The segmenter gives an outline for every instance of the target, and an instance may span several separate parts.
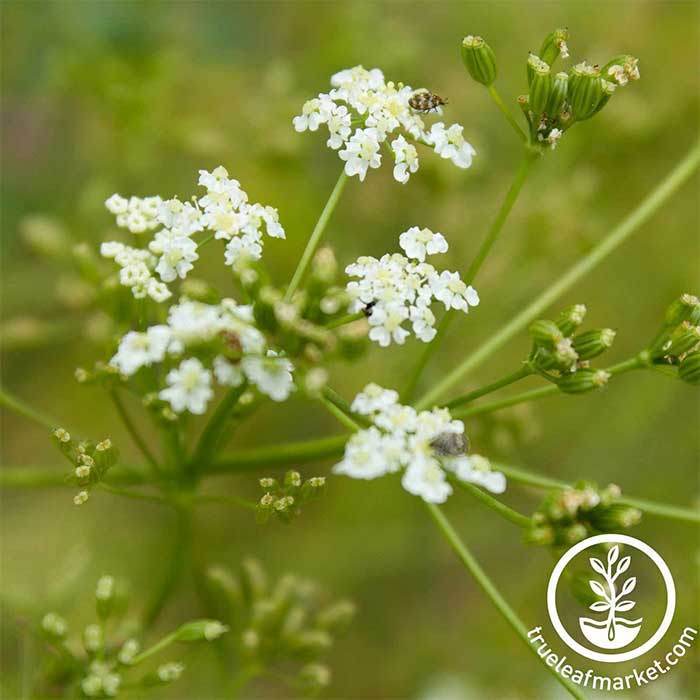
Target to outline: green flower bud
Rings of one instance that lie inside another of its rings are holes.
[[[304,630],[286,640],[294,653],[307,658],[314,658],[326,651],[332,646],[332,638],[325,630]]]
[[[565,337],[571,336],[574,332],[584,321],[587,311],[587,307],[582,304],[577,304],[566,308],[560,314],[557,319],[556,324]]]
[[[686,293],[672,303],[668,308],[665,315],[665,324],[668,326],[675,326],[687,321],[694,325],[700,324],[700,299],[693,295]]]
[[[539,54],[543,61],[551,65],[560,55],[564,58],[568,58],[568,47],[566,43],[569,37],[568,29],[564,28],[559,28],[548,35],[545,39],[541,47]]]
[[[581,369],[573,373],[564,375],[557,380],[557,385],[562,392],[575,394],[586,392],[600,388],[607,383],[611,375],[607,372],[603,370]]]
[[[588,531],[585,525],[581,523],[576,523],[565,529],[562,532],[563,539],[565,543],[572,545],[584,539],[588,536]]]
[[[331,671],[327,666],[316,663],[311,663],[302,667],[299,672],[298,680],[303,690],[308,694],[312,695],[317,693],[321,690],[329,685],[331,680]]]
[[[634,81],[640,79],[640,74],[638,66],[638,59],[630,55],[621,55],[616,57],[604,65],[601,71],[602,77],[621,86],[625,85],[630,81]]]
[[[215,640],[228,631],[228,627],[217,620],[207,619],[203,619],[190,622],[183,625],[174,632],[174,640],[184,642],[205,640],[210,641]]]
[[[108,618],[112,612],[115,599],[115,579],[111,576],[103,576],[97,581],[96,594],[96,603],[97,613],[100,620],[104,620]]]
[[[103,629],[97,624],[91,624],[86,626],[83,633],[83,646],[88,653],[94,653],[98,651],[103,647],[104,641]]]
[[[613,83],[602,78],[600,82],[602,94],[600,99],[592,115],[591,116],[595,115],[602,110],[602,109],[608,102],[614,93],[617,86]]]
[[[350,601],[342,600],[331,605],[320,611],[316,621],[319,627],[337,633],[345,630],[356,614],[356,605]]]
[[[51,612],[45,615],[42,619],[41,626],[42,630],[50,637],[56,639],[64,639],[67,633],[67,624],[64,618],[55,613]]]
[[[552,118],[556,118],[564,106],[567,98],[569,78],[568,74],[564,72],[558,72],[553,79],[549,99],[545,108],[546,113]]]
[[[641,520],[642,514],[639,509],[626,505],[617,503],[605,508],[597,509],[591,513],[591,522],[595,528],[603,532],[618,531],[622,529],[626,529],[638,524]]]
[[[585,120],[593,115],[603,94],[599,68],[595,66],[590,66],[585,61],[573,67],[569,83],[569,100],[574,118],[579,121]]]
[[[616,333],[614,330],[607,328],[587,331],[573,338],[573,348],[577,353],[580,360],[586,360],[591,359],[601,354],[612,346]]]
[[[473,79],[483,85],[488,86],[492,85],[496,78],[497,74],[495,55],[490,46],[486,43],[482,37],[470,35],[463,39],[461,47],[461,54],[463,62],[469,73]]]
[[[533,79],[538,71],[543,73],[549,70],[549,65],[541,59],[535,54],[529,52],[526,67],[526,71],[527,75],[528,87],[531,87]]]
[[[679,357],[695,349],[700,341],[700,327],[692,325],[686,321],[675,330],[670,339],[664,347],[664,354],[673,357]]]
[[[529,82],[530,87],[529,98],[530,109],[537,115],[541,114],[545,109],[550,97],[552,86],[552,79],[549,65],[533,54],[531,54],[528,60],[528,75],[531,76]]]
[[[526,543],[538,545],[550,545],[554,543],[555,537],[554,529],[548,525],[543,526],[530,527],[524,534],[524,539]]]
[[[681,361],[679,369],[679,376],[681,380],[693,385],[700,385],[700,352],[694,352],[689,354]]]
[[[600,491],[600,504],[603,506],[609,506],[620,497],[622,492],[619,486],[616,484],[611,483],[604,488]]]
[[[554,348],[564,337],[561,331],[553,321],[547,320],[537,320],[530,325],[529,332],[537,345]]]
[[[289,470],[285,475],[284,483],[286,487],[291,487],[298,488],[302,482],[300,473],[294,470]]]

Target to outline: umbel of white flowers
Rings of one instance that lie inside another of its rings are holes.
[[[331,79],[331,90],[303,104],[302,113],[292,120],[296,132],[315,131],[323,124],[328,131],[327,147],[338,151],[339,158],[345,162],[344,171],[349,176],[357,175],[362,182],[370,168],[379,168],[381,164],[381,146],[386,142],[394,161],[393,178],[402,183],[406,183],[419,166],[418,154],[414,143],[421,143],[432,148],[440,157],[451,160],[459,168],[470,168],[475,149],[463,138],[463,126],[454,123],[448,127],[441,121],[434,124],[428,129],[419,111],[412,108],[409,102],[412,96],[421,91],[401,83],[385,82],[383,72],[376,68],[367,70],[360,65],[334,74]],[[430,111],[440,111],[439,106]]]
[[[199,185],[206,189],[206,194],[198,199],[194,196],[191,202],[183,202],[176,198],[166,199],[157,196],[126,198],[114,193],[105,203],[107,208],[116,218],[117,225],[137,235],[156,232],[146,247],[133,247],[117,241],[104,242],[101,247],[102,257],[114,259],[120,268],[120,284],[131,288],[134,298],[149,297],[161,303],[171,296],[167,283],[185,278],[199,257],[197,250],[200,244],[193,239],[193,235],[208,230],[215,238],[226,240],[225,263],[232,266],[240,259],[259,259],[262,253],[263,225],[268,236],[284,239],[286,233],[280,224],[277,210],[272,207],[248,202],[248,195],[242,190],[238,181],[230,178],[226,169],[220,165],[211,172],[199,170]]]
[[[410,321],[415,336],[424,342],[430,342],[436,334],[435,317],[431,309],[432,301],[440,301],[447,310],[456,309],[468,314],[469,307],[479,305],[479,296],[474,288],[465,284],[457,272],[444,271],[438,272],[432,265],[425,262],[426,256],[446,252],[449,246],[443,235],[425,228],[413,227],[399,235],[399,244],[406,254],[386,254],[380,259],[364,255],[346,268],[346,274],[360,279],[348,283],[346,289],[352,300],[350,307],[352,313],[366,308],[371,328],[369,338],[384,347],[392,343],[403,344],[410,333],[402,324]]]
[[[233,299],[224,299],[217,305],[182,299],[179,303],[170,307],[167,324],[151,326],[144,332],[131,331],[124,335],[110,364],[126,377],[131,377],[142,368],[156,364],[165,364],[172,367],[166,376],[167,387],[160,390],[159,398],[167,402],[176,413],[187,411],[196,414],[203,414],[213,396],[212,377],[221,385],[231,387],[239,386],[246,380],[275,401],[284,401],[294,389],[292,362],[268,348],[263,334],[254,326],[252,307],[238,304]]]
[[[402,484],[407,491],[432,503],[443,503],[453,491],[446,472],[452,472],[457,479],[479,485],[495,493],[501,493],[507,488],[504,474],[491,470],[488,460],[477,455],[464,454],[466,444],[463,422],[453,419],[447,409],[417,412],[412,407],[398,404],[398,392],[385,389],[375,384],[369,384],[355,398],[351,407],[354,412],[370,418],[373,425],[354,434],[347,443],[343,460],[334,467],[334,473],[361,479],[372,479],[391,473],[403,471]]]

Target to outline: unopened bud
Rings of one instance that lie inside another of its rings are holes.
[[[96,444],[95,450],[98,452],[104,452],[108,451],[112,448],[112,444],[111,439],[107,438]]]
[[[111,576],[103,576],[97,581],[96,592],[96,604],[98,617],[103,620],[108,618],[113,609],[113,605],[115,597],[115,579]]]
[[[218,638],[228,631],[228,627],[217,620],[203,619],[190,622],[183,625],[174,633],[176,641],[197,641],[201,640],[212,641]]]
[[[549,545],[554,543],[555,536],[554,529],[550,526],[539,526],[528,529],[525,533],[525,541],[532,544],[539,545]]]
[[[537,320],[530,325],[529,332],[537,345],[553,348],[564,338],[562,332],[554,322],[547,320]]]
[[[548,35],[545,39],[541,47],[539,54],[543,61],[551,65],[560,55],[564,59],[569,57],[567,42],[569,35],[567,28],[559,28]]]
[[[552,118],[556,118],[562,109],[567,99],[569,77],[567,73],[563,72],[559,72],[553,77],[550,95],[545,110],[548,116]]]
[[[292,649],[296,652],[309,657],[314,657],[328,650],[332,645],[332,638],[328,633],[322,630],[307,630],[299,633],[288,640]]]
[[[552,79],[549,65],[533,54],[531,54],[528,60],[528,71],[530,91],[529,94],[529,107],[537,116],[544,112],[550,97],[552,86]]]
[[[103,644],[103,635],[102,628],[96,624],[90,624],[84,629],[83,636],[83,644],[86,650],[90,653],[96,652],[102,648]]]
[[[700,385],[700,352],[694,352],[689,354],[681,361],[678,372],[680,379],[692,385]]]
[[[564,375],[556,380],[557,385],[562,392],[569,393],[582,393],[594,390],[602,387],[606,385],[611,375],[604,370],[581,369],[573,373]]]
[[[82,505],[87,502],[89,498],[89,494],[86,490],[82,490],[75,495],[72,502],[76,505]]]
[[[668,308],[665,315],[665,324],[668,326],[675,326],[687,321],[694,325],[700,324],[700,299],[694,295],[688,294],[683,294],[680,298],[674,301]]]
[[[570,336],[584,321],[587,311],[587,307],[582,304],[576,304],[563,310],[558,317],[556,323],[558,327],[565,336]]]
[[[579,121],[585,120],[593,115],[603,94],[599,68],[583,62],[573,68],[569,83],[569,100],[574,118]]]
[[[304,665],[300,670],[298,678],[301,685],[306,692],[313,695],[329,685],[331,680],[331,671],[327,666],[316,663]]]
[[[169,683],[179,679],[185,668],[184,664],[177,662],[169,662],[158,667],[156,673],[160,682],[165,683]]]
[[[575,523],[563,531],[563,535],[564,539],[567,544],[574,544],[586,538],[588,534],[587,528],[581,523]]]
[[[62,428],[58,428],[53,431],[53,437],[59,442],[65,444],[69,443],[71,441],[71,437],[69,432]]]
[[[615,503],[606,508],[594,511],[591,515],[591,522],[597,529],[604,532],[617,531],[621,529],[626,529],[637,525],[641,520],[642,514],[639,509],[619,503]]]
[[[299,487],[301,484],[301,476],[299,472],[293,470],[289,470],[285,475],[284,484],[288,487]]]
[[[463,39],[461,47],[461,55],[464,64],[472,78],[479,83],[488,87],[495,81],[497,74],[495,55],[490,46],[486,43],[482,37],[470,35]]]
[[[317,618],[317,623],[319,627],[335,632],[339,632],[346,629],[356,614],[356,605],[350,601],[341,600],[320,611]]]
[[[671,336],[670,341],[664,348],[664,354],[673,357],[679,357],[695,349],[700,341],[700,327],[691,325],[687,322],[683,322]]]
[[[63,618],[55,613],[51,612],[45,615],[42,619],[41,626],[44,632],[50,636],[57,639],[61,639],[65,637],[67,632],[67,623]]]
[[[77,466],[74,472],[76,477],[79,479],[85,479],[90,476],[91,468],[89,465],[83,465]]]
[[[117,657],[119,662],[124,665],[130,665],[140,650],[140,644],[137,640],[132,638],[125,641],[120,650]]]
[[[573,338],[573,347],[581,360],[587,360],[598,356],[611,347],[614,341],[616,333],[613,329],[598,329],[585,332]]]
[[[261,478],[259,481],[260,486],[265,489],[272,489],[278,487],[278,483],[276,479],[267,477],[265,478]]]

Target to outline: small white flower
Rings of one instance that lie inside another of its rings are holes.
[[[369,321],[371,328],[369,334],[369,338],[383,347],[387,347],[392,341],[398,344],[403,344],[410,333],[401,325],[408,318],[409,312],[407,307],[401,304],[397,304],[378,305],[373,308]]]
[[[370,415],[376,412],[381,412],[398,403],[399,396],[398,392],[384,388],[374,383],[370,383],[356,396],[351,406],[351,411],[364,415]]]
[[[347,109],[343,104],[335,108],[330,115],[327,124],[329,135],[327,142],[328,147],[337,150],[345,144],[351,133],[351,116]]]
[[[400,234],[399,241],[400,246],[405,252],[407,257],[419,260],[421,262],[425,261],[426,254],[431,255],[447,252],[448,248],[447,241],[441,233],[434,233],[429,229],[415,226]]]
[[[455,473],[460,480],[476,484],[484,488],[493,493],[499,494],[504,492],[506,488],[506,478],[501,472],[493,471],[491,467],[490,461],[481,455],[474,454],[460,456],[446,461],[446,466]]]
[[[163,325],[150,326],[145,333],[129,332],[121,339],[117,352],[110,360],[110,364],[118,369],[123,375],[130,376],[144,366],[149,366],[154,363],[162,361],[165,355],[172,337],[170,327]]]
[[[214,360],[213,365],[213,369],[216,380],[221,385],[234,387],[239,386],[244,380],[244,376],[239,366],[235,365],[222,356],[217,356]]]
[[[473,147],[463,137],[463,127],[458,124],[454,124],[446,129],[444,123],[438,122],[432,125],[431,130],[428,136],[428,142],[432,144],[435,152],[443,158],[451,160],[454,164],[461,168],[465,169],[471,167],[473,156],[477,154]]]
[[[184,279],[193,267],[192,263],[198,259],[197,244],[191,239],[185,236],[177,235],[172,231],[165,229],[158,233],[149,247],[152,252],[159,252],[161,256],[156,266],[155,270],[164,282],[171,282],[178,278]]]
[[[345,173],[349,176],[357,175],[362,182],[365,178],[369,167],[377,168],[381,165],[380,145],[376,130],[370,128],[366,129],[357,129],[352,137],[348,141],[344,150],[339,151],[339,157],[346,162]]]
[[[211,373],[203,367],[202,363],[197,358],[189,358],[181,362],[178,368],[170,371],[165,379],[169,387],[160,391],[159,396],[162,400],[167,401],[175,413],[181,413],[186,410],[194,414],[202,414],[206,412],[207,404],[213,396],[213,392],[211,388]]]
[[[478,294],[474,288],[465,284],[456,272],[444,271],[438,276],[434,277],[431,281],[431,286],[435,298],[442,302],[446,309],[455,309],[467,312],[469,306],[477,306],[479,302]]]
[[[321,103],[319,99],[315,98],[305,102],[302,108],[302,114],[293,118],[293,123],[294,129],[298,132],[303,132],[307,130],[316,131],[324,120],[324,118],[320,111]]]
[[[241,368],[247,379],[263,393],[275,401],[281,402],[286,400],[294,389],[293,374],[293,364],[287,359],[279,356],[274,351],[269,350],[266,357],[253,355],[245,356],[241,362]]]
[[[390,143],[395,157],[395,165],[393,173],[394,178],[399,182],[403,184],[408,182],[411,173],[415,173],[418,169],[419,165],[418,157],[416,147],[407,142],[404,136],[400,136]]]
[[[428,503],[444,503],[452,492],[452,488],[446,478],[445,474],[437,460],[423,456],[419,456],[411,461],[402,478],[402,486],[410,493],[419,496]]]

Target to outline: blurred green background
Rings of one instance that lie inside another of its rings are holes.
[[[429,87],[450,100],[446,120],[461,122],[478,153],[473,169],[462,171],[424,151],[420,170],[405,187],[392,180],[390,166],[369,173],[366,183],[350,182],[326,234],[341,263],[396,249],[398,233],[417,223],[445,233],[451,243],[446,268],[463,269],[484,235],[520,157],[514,136],[480,86],[469,80],[459,60],[459,42],[467,32],[485,35],[499,58],[499,89],[510,102],[525,89],[525,57],[557,26],[569,26],[572,59],[602,62],[623,51],[639,56],[642,80],[619,92],[598,118],[577,127],[538,166],[477,283],[483,304],[457,324],[425,376],[424,389],[523,307],[633,208],[694,142],[698,122],[698,2],[361,2],[173,3],[143,2],[2,2],[2,314],[9,341],[3,359],[4,386],[87,437],[110,436],[130,461],[138,458],[100,389],[76,385],[73,368],[98,360],[100,319],[79,309],[80,295],[68,277],[28,250],[22,232],[41,221],[95,247],[112,232],[103,201],[111,192],[191,196],[199,169],[224,164],[254,199],[278,207],[289,241],[267,245],[266,259],[280,283],[288,279],[342,165],[319,134],[295,134],[290,122],[305,100],[326,88],[332,72],[360,63],[383,68],[388,79]],[[364,483],[334,477],[325,496],[291,525],[257,525],[248,513],[214,505],[196,511],[196,564],[235,563],[255,554],[274,576],[289,570],[316,580],[333,595],[353,598],[359,617],[328,659],[335,675],[330,696],[348,698],[554,698],[563,696],[457,563],[418,502],[388,480]],[[691,387],[653,373],[632,373],[591,395],[553,398],[466,424],[477,452],[565,479],[583,477],[619,484],[627,494],[687,505],[698,497],[698,401]],[[2,492],[2,594],[4,601],[21,601],[38,614],[57,605],[70,620],[88,619],[95,579],[105,571],[131,580],[137,610],[166,568],[172,523],[161,507],[96,493],[86,507],[73,507],[70,490]],[[616,327],[619,336],[605,363],[625,358],[648,342],[667,304],[682,291],[698,292],[698,178],[558,304],[587,303],[589,326]],[[464,495],[452,497],[447,510],[468,543],[529,627],[546,622],[545,587],[553,562],[548,551],[522,546],[516,529]],[[697,620],[698,540],[692,527],[648,517],[632,532],[659,550],[673,569],[680,602],[667,642]],[[268,406],[235,435],[234,448],[331,434],[340,428],[316,405],[298,398],[292,404]],[[334,367],[332,385],[351,398],[368,380],[399,387],[423,345],[410,341],[404,348],[372,348],[361,365]],[[64,467],[44,431],[13,415],[2,416],[3,463]],[[22,621],[11,604],[3,606],[2,660],[9,698],[23,668],[35,663],[23,644]],[[182,682],[159,692],[162,697],[216,698],[217,678],[214,651],[191,660]],[[698,698],[697,664],[688,657],[656,688],[632,697]],[[462,386],[469,389],[511,372],[528,349],[523,333]],[[189,578],[164,613],[162,629],[201,613]],[[212,480],[206,488],[254,497],[260,494],[253,475]],[[538,504],[538,494],[513,486],[504,500],[528,513]],[[267,680],[250,688],[250,697],[287,697],[284,687]],[[36,343],[34,318],[51,321],[49,337]],[[221,260],[210,258],[211,278],[227,283]],[[326,465],[302,467],[305,476],[328,472]]]

